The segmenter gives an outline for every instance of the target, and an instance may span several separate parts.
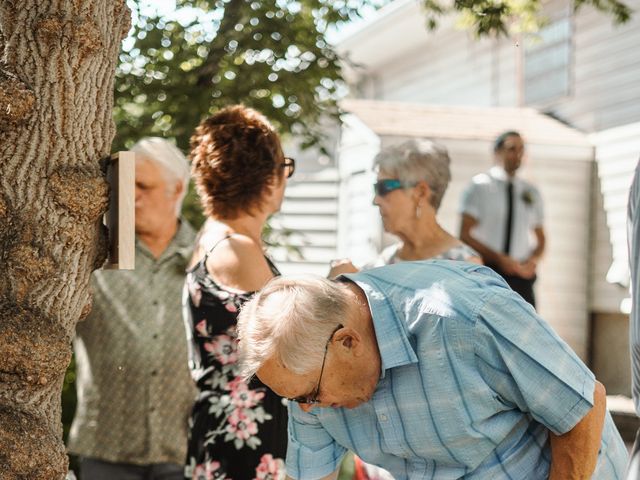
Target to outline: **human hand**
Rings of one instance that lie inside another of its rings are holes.
[[[520,264],[521,276],[522,278],[529,279],[533,278],[536,274],[537,267],[537,263],[534,259],[530,259]]]
[[[498,260],[498,264],[497,266],[504,274],[514,276],[522,276],[524,272],[521,264],[512,258],[506,255],[500,255]]]
[[[350,259],[335,259],[330,262],[330,270],[327,278],[334,278],[340,274],[349,273],[356,273],[360,270],[354,266]]]

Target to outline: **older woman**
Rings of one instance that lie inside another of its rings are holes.
[[[236,317],[241,305],[279,271],[265,254],[261,235],[268,216],[280,209],[287,179],[294,173],[294,160],[284,157],[278,135],[266,118],[256,111],[242,106],[231,106],[201,122],[191,140],[192,171],[204,210],[208,218],[196,244],[192,267],[188,270],[184,300],[185,319],[190,339],[190,367],[200,392],[192,411],[185,477],[190,479],[213,478],[240,480],[255,478],[284,478],[283,458],[286,452],[287,432],[287,412],[281,399],[257,380],[249,384],[242,381],[238,374],[236,347]]]
[[[451,177],[449,165],[450,161],[446,148],[434,142],[426,140],[412,140],[385,148],[375,157],[374,164],[378,171],[377,181],[374,186],[375,191],[374,204],[378,206],[385,231],[396,235],[399,241],[383,250],[379,256],[365,265],[364,269],[405,261],[435,258],[439,259],[462,260],[477,263],[482,263],[478,253],[449,233],[438,223],[436,215]],[[349,261],[342,260],[334,263],[329,276],[358,271]]]

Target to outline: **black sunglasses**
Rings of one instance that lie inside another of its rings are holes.
[[[319,391],[323,374],[328,348],[334,335],[339,329],[343,328],[343,324],[339,324],[333,331],[330,336],[326,343],[325,348],[321,369],[318,381],[316,387],[312,393],[308,396],[301,396],[293,398],[287,398],[287,400],[296,402],[300,404],[314,405],[320,403],[319,396]]]
[[[374,184],[374,190],[375,194],[382,197],[390,193],[395,190],[412,187],[416,185],[416,183],[408,182],[403,182],[398,179],[385,179],[379,180]]]
[[[285,170],[285,176],[286,178],[290,178],[293,174],[295,170],[295,159],[288,157],[284,157],[284,161],[279,166]]]

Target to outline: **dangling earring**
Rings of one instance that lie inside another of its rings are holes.
[[[421,217],[421,207],[419,203],[416,207],[415,214],[415,218],[418,219]]]

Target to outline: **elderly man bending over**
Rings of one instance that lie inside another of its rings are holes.
[[[500,277],[485,266],[434,260],[403,263],[345,276],[332,281],[312,276],[275,278],[246,305],[239,318],[240,349],[245,376],[256,375],[279,395],[289,398],[289,442],[287,458],[288,476],[298,479],[332,479],[347,448],[357,453],[364,461],[386,468],[397,479],[497,479],[525,480],[619,479],[624,473],[627,451],[605,408],[605,389],[572,351]]]

